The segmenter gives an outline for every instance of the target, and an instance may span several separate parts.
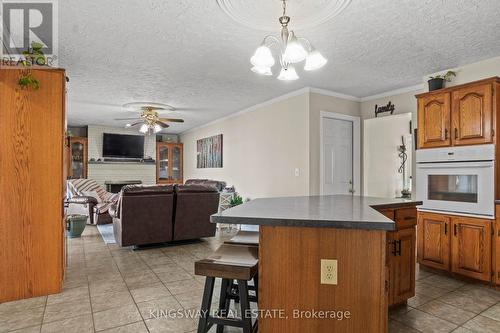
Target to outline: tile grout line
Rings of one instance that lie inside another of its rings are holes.
[[[106,244],[107,247],[113,260],[113,262],[117,268],[119,273],[122,278],[123,282],[124,283],[135,306],[142,320],[143,325],[146,327],[147,332],[150,332],[149,328],[146,323],[138,306],[136,301],[133,296],[128,285],[125,280],[125,278],[120,268],[115,260],[115,257],[112,256],[111,251],[109,248],[108,244]],[[120,326],[116,326],[118,327],[122,327],[128,325],[133,323],[131,323]],[[141,321],[136,321],[139,322]]]
[[[85,266],[85,271],[87,282],[87,287],[88,291],[89,299],[91,314],[93,329],[95,333],[96,331],[93,309],[92,305],[92,301],[90,289],[90,281],[87,272],[87,263],[85,247],[85,241],[82,242],[84,260]]]

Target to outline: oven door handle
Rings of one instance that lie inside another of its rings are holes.
[[[451,161],[446,163],[417,163],[417,169],[446,169],[465,168],[469,169],[478,168],[493,168],[495,162],[491,161],[486,161],[464,162],[455,162]]]

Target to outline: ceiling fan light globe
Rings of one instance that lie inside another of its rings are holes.
[[[278,77],[278,80],[287,81],[291,81],[299,79],[299,77],[296,72],[295,68],[293,66],[289,66],[286,68],[282,68],[280,73]]]
[[[261,75],[267,76],[271,76],[272,74],[271,68],[269,67],[261,67],[255,66],[251,68],[251,71]]]
[[[283,55],[283,59],[285,63],[297,63],[302,61],[307,58],[308,53],[294,35],[292,37],[287,44],[286,48]]]
[[[319,51],[315,50],[311,51],[306,58],[306,62],[304,68],[304,70],[309,71],[315,70],[320,68],[324,66],[328,61],[325,57],[323,57]]]
[[[273,56],[272,55],[271,51],[268,46],[262,45],[260,46],[259,46],[250,60],[251,64],[256,67],[271,67],[275,64],[275,60]]]
[[[161,131],[162,129],[162,127],[160,125],[156,124],[154,126],[154,132],[157,133]]]
[[[139,130],[139,132],[144,134],[148,132],[149,128],[148,125],[145,124],[141,125],[141,126]]]

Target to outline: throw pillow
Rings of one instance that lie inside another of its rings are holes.
[[[93,197],[96,199],[98,203],[101,203],[102,201],[97,192],[95,191],[82,191],[82,193],[84,196],[88,196]]]

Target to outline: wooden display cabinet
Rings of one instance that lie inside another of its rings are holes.
[[[69,145],[69,162],[68,177],[71,179],[87,178],[88,162],[88,142],[87,138],[81,137],[68,137]]]
[[[157,142],[156,157],[156,174],[157,172],[156,180],[158,184],[183,184],[183,147],[182,143],[175,143]]]

